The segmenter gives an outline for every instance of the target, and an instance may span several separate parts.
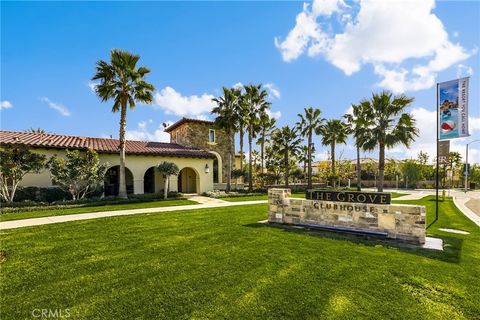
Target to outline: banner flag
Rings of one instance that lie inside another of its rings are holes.
[[[438,102],[437,111],[439,114],[439,124],[438,140],[445,140],[469,136],[468,123],[468,100],[469,78],[467,77],[450,81],[439,83],[437,87],[437,92]]]

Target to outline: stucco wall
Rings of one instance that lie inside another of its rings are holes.
[[[144,194],[144,185],[143,181],[145,172],[151,167],[155,166],[164,161],[176,163],[180,170],[186,167],[190,167],[196,172],[198,179],[198,188],[197,192],[200,193],[213,190],[213,172],[211,169],[213,166],[213,159],[194,158],[161,157],[159,156],[148,156],[126,155],[126,167],[132,172],[134,183],[134,194]],[[38,174],[27,174],[19,185],[23,186],[30,186],[49,187],[53,185],[48,170],[45,170]],[[104,163],[108,162],[111,167],[119,165],[119,155],[113,154],[99,154],[100,162]],[[55,154],[62,157],[66,154],[65,150],[37,149],[33,151],[39,153],[46,155],[48,159]],[[155,172],[155,191],[158,192],[163,189],[164,181],[162,175]],[[177,191],[177,176],[171,176],[169,181],[170,185],[170,191]],[[210,169],[210,173],[205,173],[205,166],[208,165]]]

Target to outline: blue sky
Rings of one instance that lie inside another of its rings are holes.
[[[435,119],[435,82],[453,79],[459,76],[471,76],[470,91],[471,138],[452,141],[452,149],[464,152],[464,143],[480,136],[479,78],[480,16],[480,3],[476,1],[442,2],[425,1],[422,5],[411,7],[413,2],[403,1],[387,8],[358,2],[328,0],[305,4],[301,2],[37,2],[1,2],[1,128],[9,130],[24,130],[34,126],[56,133],[91,136],[118,136],[118,114],[111,114],[111,104],[100,102],[89,86],[97,59],[108,59],[110,48],[127,49],[141,56],[140,64],[150,67],[152,71],[148,79],[158,90],[153,106],[140,105],[128,115],[127,129],[130,138],[145,139],[166,139],[160,129],[163,122],[175,121],[182,116],[207,118],[210,98],[219,94],[222,86],[251,83],[269,84],[273,111],[279,117],[278,124],[294,124],[298,113],[308,106],[320,107],[325,118],[339,117],[346,112],[350,104],[385,88],[416,97],[411,109],[421,127],[421,137],[411,149],[397,148],[390,151],[389,157],[413,157],[420,149],[434,155]],[[345,158],[354,157],[354,151],[350,144],[340,147]],[[480,162],[480,143],[471,152],[471,159]],[[318,158],[325,158],[327,149],[317,146]],[[365,24],[370,14],[375,18],[372,26]]]

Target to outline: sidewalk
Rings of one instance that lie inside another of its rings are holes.
[[[196,210],[201,209],[225,207],[268,203],[267,200],[246,201],[236,202],[231,202],[199,196],[194,196],[188,199],[199,202],[199,204],[165,207],[138,209],[86,213],[67,215],[62,215],[46,217],[0,222],[0,230],[5,230],[31,226],[35,226],[58,223],[74,221],[86,220],[109,217],[149,213],[157,213],[177,211]]]

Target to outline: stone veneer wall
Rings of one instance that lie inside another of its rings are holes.
[[[268,189],[268,207],[269,213],[268,218],[269,222],[288,224],[303,224],[345,228],[357,231],[364,231],[385,232],[388,238],[397,239],[401,241],[425,244],[425,225],[426,211],[424,206],[407,205],[397,204],[387,205],[352,203],[310,200],[295,198],[290,198],[290,189],[278,189]]]
[[[226,134],[224,130],[219,128],[212,124],[201,122],[186,122],[181,125],[170,132],[170,143],[177,143],[184,146],[190,147],[194,147],[209,151],[213,151],[219,154],[222,159],[222,182],[226,184],[227,176],[227,171],[226,166],[228,161],[226,143]],[[209,129],[214,129],[215,133],[216,143],[209,143]],[[232,169],[235,169],[235,160],[234,139],[232,139],[232,147],[231,151],[232,157]]]

